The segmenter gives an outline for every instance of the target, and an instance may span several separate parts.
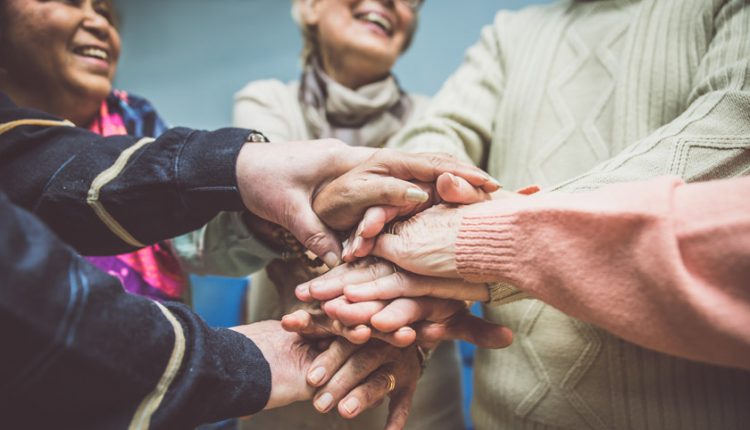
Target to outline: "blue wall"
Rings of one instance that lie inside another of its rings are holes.
[[[290,18],[290,0],[118,0],[122,16],[123,53],[117,83],[118,87],[149,98],[170,124],[206,128],[214,128],[229,125],[231,118],[232,94],[249,81],[262,78],[295,79],[299,73],[298,55],[301,45],[298,28]],[[428,95],[434,94],[441,84],[460,63],[464,50],[478,39],[481,27],[491,22],[496,11],[501,8],[516,9],[529,4],[549,3],[549,0],[427,0],[421,12],[419,29],[414,45],[396,66],[396,73],[406,89]]]

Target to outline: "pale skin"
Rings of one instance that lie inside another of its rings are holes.
[[[318,56],[324,71],[337,82],[349,88],[356,89],[367,84],[378,81],[389,75],[393,66],[401,54],[412,32],[415,19],[415,12],[406,2],[390,0],[303,0],[301,9],[303,22],[315,35],[319,49]],[[386,29],[362,17],[369,13],[378,14],[380,18],[386,21]]]

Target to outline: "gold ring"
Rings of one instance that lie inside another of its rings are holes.
[[[391,373],[386,374],[388,380],[387,391],[389,393],[393,391],[396,387],[396,380],[395,376]]]

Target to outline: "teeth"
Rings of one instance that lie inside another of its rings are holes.
[[[373,23],[383,28],[386,32],[390,33],[392,29],[392,24],[380,14],[373,12],[368,12],[368,13],[361,15],[359,19]]]
[[[108,53],[104,50],[98,48],[89,47],[79,50],[82,55],[100,59],[104,60],[108,60]]]

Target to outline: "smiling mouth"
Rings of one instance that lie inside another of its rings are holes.
[[[96,59],[104,61],[109,62],[109,53],[105,50],[100,48],[89,46],[82,47],[76,48],[72,51],[76,54],[82,56]]]
[[[386,18],[382,15],[376,12],[368,12],[364,13],[355,15],[355,19],[365,22],[373,24],[380,28],[389,36],[393,36],[393,24]]]

